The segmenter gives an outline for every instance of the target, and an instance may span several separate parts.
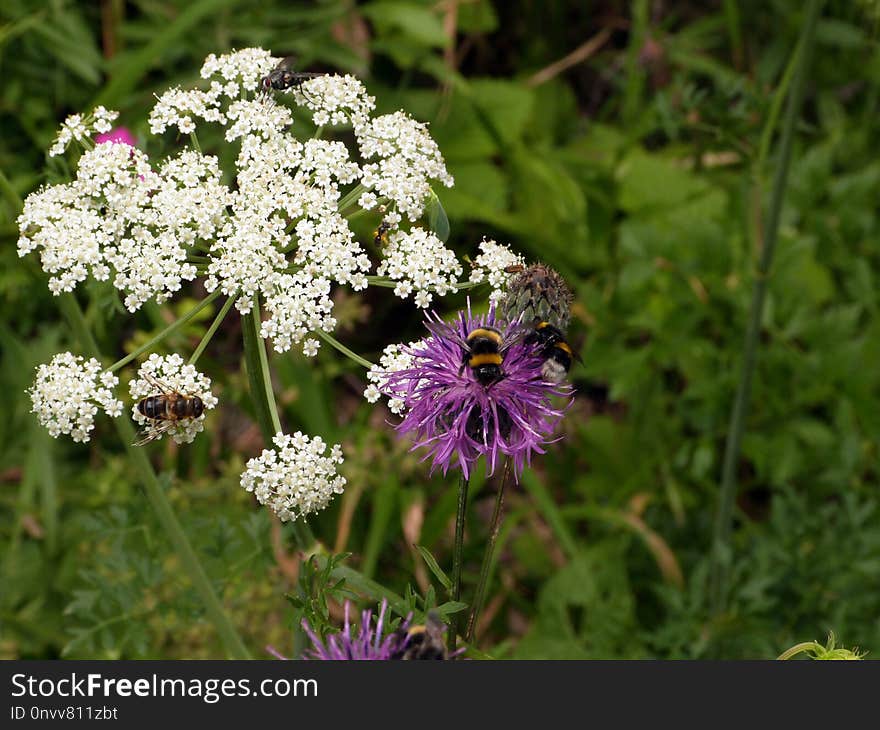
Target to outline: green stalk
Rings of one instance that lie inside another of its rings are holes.
[[[184,569],[201,599],[207,614],[220,636],[229,657],[236,659],[250,659],[250,655],[227,615],[169,502],[143,449],[132,445],[137,436],[131,422],[125,415],[114,420],[119,435],[144,487],[147,496],[162,526],[173,545]],[[61,309],[81,346],[91,357],[100,358],[100,351],[89,329],[78,303],[72,293],[61,294]]]
[[[283,432],[272,385],[265,343],[259,332],[261,319],[259,296],[255,294],[251,313],[242,316],[242,325],[244,344],[245,364],[258,422],[263,436],[266,448],[271,448],[274,435]],[[316,552],[317,541],[304,517],[292,522],[292,529],[297,546],[307,556]]]
[[[275,402],[264,341],[260,335],[260,315],[259,296],[255,293],[252,311],[242,317],[242,325],[244,344],[245,364],[250,385],[251,395],[255,405],[257,419],[267,447],[270,447],[273,437],[282,430]]]
[[[185,324],[192,320],[198,313],[214,301],[221,293],[218,288],[185,315],[169,325],[145,344],[139,347],[131,353],[109,366],[108,371],[115,372],[129,363],[145,352],[151,349],[156,345]]]
[[[459,481],[458,498],[455,529],[455,539],[453,557],[452,590],[451,600],[458,602],[461,596],[461,584],[463,556],[464,531],[467,503],[467,498],[469,479],[462,474]],[[461,619],[456,615],[448,639],[448,646],[450,651],[455,651],[458,634],[461,633]]]
[[[473,642],[477,620],[484,600],[493,561],[495,547],[500,529],[501,517],[503,509],[504,492],[510,471],[510,459],[508,458],[505,462],[502,478],[497,492],[492,516],[489,527],[489,537],[485,549],[478,583],[476,588],[467,626],[466,635],[467,644]]]
[[[316,334],[322,339],[340,352],[348,357],[358,364],[368,369],[373,368],[373,363],[367,360],[351,350],[327,333],[320,330],[315,330],[314,334]]]
[[[794,73],[781,133],[779,160],[777,164],[767,220],[766,236],[754,287],[749,320],[745,338],[742,370],[732,411],[725,447],[718,507],[714,528],[711,573],[711,593],[713,614],[717,615],[725,609],[729,576],[729,547],[733,507],[736,494],[736,468],[739,458],[757,355],[757,350],[768,280],[776,244],[790,161],[795,126],[801,107],[804,83],[811,58],[816,25],[822,0],[810,0],[799,44],[798,63]]]
[[[234,295],[229,297],[226,301],[190,358],[188,364],[195,364],[224,320],[237,297]]]

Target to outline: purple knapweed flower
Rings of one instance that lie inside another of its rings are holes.
[[[426,459],[433,458],[432,471],[439,467],[445,473],[457,463],[466,479],[480,456],[485,456],[489,473],[493,472],[501,455],[508,457],[512,463],[514,475],[517,480],[534,453],[544,453],[544,446],[552,441],[554,429],[570,402],[571,386],[548,382],[543,378],[540,348],[527,337],[529,329],[517,322],[507,323],[496,318],[494,305],[486,315],[474,316],[468,307],[453,324],[444,323],[436,313],[429,314],[425,322],[431,336],[401,350],[410,360],[406,367],[382,373],[382,391],[400,405],[397,410],[404,418],[397,428],[402,434],[412,434],[415,439],[414,449],[427,447]],[[467,366],[468,336],[478,328],[489,328],[500,334],[501,374],[490,382],[477,377],[473,368]],[[553,407],[551,395],[568,399],[559,407]]]
[[[383,600],[377,620],[374,627],[372,610],[364,610],[361,614],[360,628],[354,633],[349,617],[350,604],[345,602],[345,619],[342,631],[328,636],[322,641],[311,628],[306,620],[303,621],[303,628],[314,646],[303,653],[303,659],[332,660],[370,660],[379,661],[399,659],[408,640],[407,631],[409,624],[409,617],[394,631],[382,636],[384,620],[388,602]]]
[[[135,138],[129,130],[125,127],[117,127],[108,132],[99,134],[95,136],[95,144],[106,143],[119,143],[126,144],[132,147],[137,147]]]

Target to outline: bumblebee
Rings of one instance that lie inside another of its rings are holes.
[[[545,321],[541,321],[536,324],[534,328],[525,339],[525,343],[536,345],[544,361],[542,368],[542,376],[547,382],[560,383],[567,375],[576,356],[561,330]]]
[[[481,444],[486,444],[489,439],[489,434],[494,434],[495,424],[495,416],[491,410],[484,411],[479,404],[472,406],[465,425],[465,432],[468,437]],[[513,421],[507,410],[500,406],[496,406],[498,426],[498,431],[504,441],[511,435]]]
[[[139,401],[137,405],[137,411],[152,422],[144,429],[144,437],[136,442],[136,446],[143,445],[156,439],[164,433],[171,430],[181,421],[198,418],[204,413],[204,405],[202,399],[198,396],[189,396],[176,391],[150,375],[144,375],[145,379],[160,390],[160,393],[148,396]]]
[[[319,73],[297,72],[292,69],[295,59],[291,55],[281,60],[275,68],[261,80],[261,85],[263,92],[269,94],[272,90],[281,91],[298,86],[309,79],[324,75],[325,74]]]
[[[407,630],[397,629],[398,636],[405,639],[400,649],[393,653],[391,658],[397,660],[444,660],[448,658],[444,637],[446,626],[435,613],[431,612],[427,617],[426,624],[412,626]]]
[[[493,327],[486,326],[477,328],[470,332],[465,340],[465,345],[460,373],[466,365],[470,367],[476,380],[484,387],[488,387],[503,378],[503,372],[502,368],[503,356],[501,351],[503,340],[501,332]]]

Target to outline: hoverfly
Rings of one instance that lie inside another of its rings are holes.
[[[145,373],[144,379],[159,390],[158,394],[149,395],[141,399],[137,405],[138,412],[149,420],[142,432],[142,438],[133,445],[138,446],[148,443],[173,430],[182,421],[199,418],[204,412],[204,405],[202,399],[196,395],[185,395],[163,383],[153,376]]]

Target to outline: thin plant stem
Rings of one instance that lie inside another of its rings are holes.
[[[221,638],[230,659],[251,659],[250,655],[221,604],[162,487],[143,448],[132,446],[137,435],[131,421],[125,416],[114,419],[117,431],[139,476],[148,499],[173,546],[184,570],[188,575],[205,608],[207,614]],[[81,346],[90,356],[100,359],[100,351],[89,329],[78,302],[72,294],[66,293],[61,295],[61,309]]]
[[[809,642],[802,642],[791,647],[778,656],[776,660],[789,660],[793,657],[801,653],[812,650],[821,650],[823,647],[813,640]]]
[[[260,335],[260,324],[261,318],[259,296],[255,294],[251,312],[242,317],[242,326],[244,343],[245,363],[258,422],[267,448],[271,447],[273,437],[282,430],[268,363],[268,357],[263,339]],[[292,522],[292,529],[297,548],[307,556],[317,552],[321,549],[304,517]]]
[[[315,334],[340,352],[348,357],[360,365],[368,369],[373,368],[373,363],[367,360],[351,350],[327,333],[320,330],[315,330]]]
[[[455,528],[455,538],[453,556],[452,587],[451,600],[460,602],[461,592],[464,536],[465,521],[467,508],[467,498],[469,479],[462,474],[459,480],[458,497]],[[457,615],[448,637],[448,646],[450,651],[455,651],[458,635],[461,631],[461,618]]]
[[[367,189],[361,184],[359,184],[341,199],[337,207],[338,211],[342,212],[359,198]]]
[[[736,471],[757,359],[757,350],[768,280],[777,239],[790,162],[795,127],[801,108],[804,84],[812,54],[814,36],[822,0],[810,0],[807,10],[798,51],[799,61],[795,70],[782,127],[779,160],[776,167],[767,220],[765,239],[754,286],[749,319],[745,337],[742,369],[733,407],[725,447],[720,492],[714,528],[711,573],[711,602],[713,614],[717,615],[725,609],[729,576],[731,523],[736,491]]]
[[[242,325],[244,344],[245,363],[250,385],[251,395],[255,406],[257,419],[267,446],[271,443],[273,437],[282,430],[273,391],[264,340],[260,335],[260,314],[259,297],[255,293],[252,311],[242,317]]]
[[[188,364],[194,365],[198,360],[221,324],[224,320],[237,297],[234,295],[227,298],[227,300],[216,316],[214,320],[197,347],[189,359]]]
[[[222,293],[218,288],[186,314],[169,325],[158,334],[143,345],[134,350],[133,352],[114,363],[107,369],[111,372],[115,372],[129,363],[145,352],[151,349],[161,341],[194,318],[200,312],[214,301]]]
[[[473,641],[478,617],[483,603],[493,562],[495,545],[499,534],[503,509],[505,487],[510,473],[510,458],[505,461],[501,482],[496,494],[493,512],[489,527],[489,535],[485,549],[479,577],[467,625],[466,640],[469,644]]]

